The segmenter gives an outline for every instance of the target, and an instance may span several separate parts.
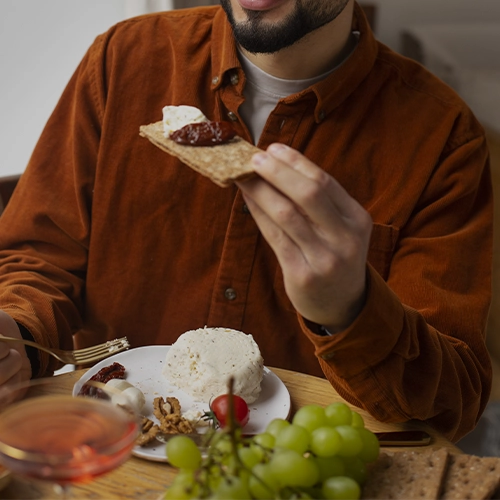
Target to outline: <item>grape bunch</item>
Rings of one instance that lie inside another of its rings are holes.
[[[188,437],[179,435],[168,441],[167,454],[171,465],[178,468],[179,472],[165,494],[165,499],[299,499],[358,499],[367,474],[366,464],[375,461],[379,454],[379,443],[377,437],[364,426],[363,417],[343,403],[333,403],[324,408],[317,405],[307,405],[298,410],[291,421],[278,418],[271,421],[264,432],[250,437],[241,434],[241,429],[235,426],[211,432],[207,435],[207,447],[205,453]]]

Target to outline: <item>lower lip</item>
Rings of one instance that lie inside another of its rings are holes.
[[[261,11],[270,10],[276,8],[280,6],[288,0],[237,0],[242,8],[248,10]]]

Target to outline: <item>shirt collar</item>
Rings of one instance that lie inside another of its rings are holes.
[[[291,103],[303,98],[311,98],[311,92],[314,96],[316,101],[314,114],[316,120],[319,124],[333,110],[337,107],[353,92],[372,70],[378,53],[378,44],[361,8],[356,2],[354,11],[352,31],[359,31],[359,41],[354,51],[346,61],[335,71],[323,80],[296,94],[287,97],[283,100]],[[212,88],[216,90],[225,82],[227,72],[229,77],[235,74],[235,69],[242,73],[241,67],[231,27],[222,8],[220,8],[214,17],[213,30],[221,35],[213,38],[212,43]]]
[[[214,35],[212,39],[212,89],[217,89],[224,83],[225,76],[228,72],[233,73],[235,68],[241,69],[241,65],[238,58],[238,53],[231,26],[223,9],[219,8],[214,18],[213,24],[213,28]]]

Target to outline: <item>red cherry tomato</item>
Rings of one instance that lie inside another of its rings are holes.
[[[225,427],[229,417],[229,394],[225,394],[217,397],[212,401],[210,406],[211,410],[215,415],[221,427]],[[243,398],[233,394],[234,414],[235,418],[241,427],[243,427],[249,422],[249,414],[250,412],[247,404]]]

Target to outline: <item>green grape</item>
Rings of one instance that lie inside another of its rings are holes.
[[[343,459],[345,470],[345,475],[355,480],[359,484],[363,484],[366,480],[367,476],[367,472],[365,463],[358,457],[344,457]]]
[[[194,484],[194,471],[190,469],[180,469],[172,482],[172,484],[180,485],[191,486]]]
[[[286,420],[280,418],[276,418],[271,421],[267,426],[265,430],[265,432],[270,434],[276,437],[281,430],[290,425],[290,422]]]
[[[232,495],[227,495],[224,493],[220,493],[217,491],[209,495],[208,497],[205,497],[205,500],[234,500],[235,497],[230,496]]]
[[[276,498],[276,493],[279,489],[280,485],[271,468],[268,463],[260,463],[253,467],[252,474],[249,479],[249,490],[253,498],[261,500]]]
[[[220,466],[216,465],[212,465],[209,469],[204,469],[200,475],[200,480],[207,486],[209,490],[215,490],[220,483],[222,478],[221,474],[221,470]]]
[[[220,482],[219,486],[214,493],[218,494],[222,497],[232,499],[236,498],[239,500],[251,500],[250,493],[248,490],[247,484],[238,477],[230,476],[225,476],[224,480]]]
[[[169,440],[166,446],[166,452],[169,462],[175,467],[182,469],[197,469],[201,463],[201,453],[193,440],[186,436],[178,435]]]
[[[360,486],[351,478],[342,476],[329,478],[322,484],[322,493],[324,498],[330,500],[356,500],[360,498],[361,492]]]
[[[294,424],[290,424],[281,430],[276,437],[275,443],[275,447],[280,447],[290,449],[302,454],[308,449],[310,441],[310,433],[302,426]]]
[[[327,422],[325,414],[325,410],[320,406],[311,404],[301,407],[295,414],[292,420],[292,424],[299,425],[305,428],[310,432],[319,427],[327,425]]]
[[[265,432],[253,436],[252,441],[263,448],[271,450],[274,447],[275,443],[275,438],[272,434]]]
[[[233,446],[231,440],[229,439],[229,435],[224,435],[223,438],[217,440],[216,444],[212,444],[212,448],[222,455],[227,455],[231,453],[233,448],[231,447]]]
[[[296,493],[294,493],[290,500],[313,500],[314,498],[318,498],[318,495],[314,496],[308,495],[310,494],[305,491],[299,491]]]
[[[363,442],[358,429],[354,428],[349,425],[340,425],[335,427],[341,438],[341,445],[337,455],[344,457],[352,457],[358,455],[361,451],[363,447]]]
[[[336,456],[326,457],[320,457],[310,456],[309,459],[315,462],[319,472],[319,482],[323,482],[330,477],[337,476],[341,476],[345,475],[345,468],[344,463],[342,459]]]
[[[328,457],[336,455],[340,450],[342,443],[341,437],[336,429],[332,427],[324,426],[316,429],[311,433],[310,450],[316,455],[320,457]]]
[[[203,497],[204,500],[233,500],[238,497],[234,497],[229,493],[222,493],[219,491],[214,491],[207,497]],[[198,498],[196,498],[192,500],[198,500]]]
[[[314,461],[308,459],[301,454],[291,450],[283,449],[275,452],[269,464],[274,475],[277,479],[281,486],[311,487],[318,481],[319,475],[319,471],[317,466]]]
[[[240,468],[238,472],[238,475],[241,480],[247,487],[248,488],[249,479],[251,476],[251,469]]]
[[[197,497],[197,495],[193,493],[190,489],[188,490],[185,486],[172,484],[172,485],[168,487],[163,498],[166,500],[189,500]]]
[[[259,445],[256,444],[252,442],[249,447],[255,455],[259,458],[258,462],[262,462],[266,459],[266,455],[270,453],[267,451]]]
[[[320,496],[322,495],[313,497],[311,495],[313,488],[300,487],[284,487],[279,490],[279,496],[276,497],[276,499],[283,500],[311,499],[313,498],[316,500],[323,497]],[[321,493],[321,489],[319,487],[318,492]]]
[[[351,410],[352,415],[352,419],[351,426],[352,426],[356,428],[364,428],[365,424],[363,418],[358,412],[352,411]]]
[[[226,454],[225,454],[220,457],[220,464],[227,470],[229,474],[232,474],[238,469],[239,463],[236,456],[231,452],[230,452]]]
[[[363,447],[358,456],[362,460],[366,463],[374,462],[379,456],[380,446],[378,438],[372,432],[367,429],[363,428],[362,429],[358,428],[357,430],[361,438],[363,443]]]
[[[249,469],[251,469],[258,463],[262,460],[262,456],[255,448],[249,447],[243,447],[238,449],[238,455],[242,463]]]
[[[332,426],[347,425],[351,425],[352,421],[352,412],[348,405],[344,403],[339,402],[335,402],[327,406],[324,410],[328,424]]]

